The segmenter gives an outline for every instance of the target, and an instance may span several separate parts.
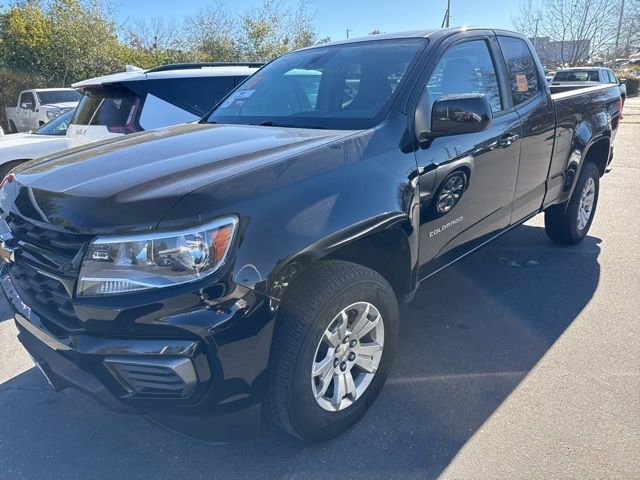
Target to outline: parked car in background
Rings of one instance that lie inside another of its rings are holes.
[[[51,88],[49,89],[34,89],[22,91],[19,96],[17,105],[14,107],[6,107],[5,109],[8,129],[10,133],[24,132],[37,129],[56,117],[68,111],[73,109],[77,106],[81,96],[76,90],[69,88]]]
[[[82,94],[78,109],[64,113],[64,131],[58,129],[55,136],[43,133],[51,130],[48,125],[33,133],[8,136],[0,142],[0,174],[4,174],[23,162],[89,143],[134,132],[162,127],[197,120],[214,107],[216,103],[232,89],[257,70],[257,64],[188,64],[163,66],[148,71],[134,70],[80,82],[74,85]]]
[[[567,89],[574,88],[582,88],[590,84],[596,84],[600,83],[607,84],[618,84],[623,104],[627,95],[627,90],[624,81],[619,80],[611,69],[603,67],[573,67],[560,69],[556,72],[551,82],[551,85],[558,86],[566,86]],[[557,88],[555,91],[559,91]]]
[[[67,149],[70,145],[70,140],[65,136],[69,124],[74,113],[74,110],[69,110],[37,129],[30,132],[7,135],[0,137],[0,177],[4,178],[7,173],[20,164],[28,160],[41,157]]]
[[[600,180],[610,164],[621,111],[618,86],[602,84],[556,94],[547,82],[530,40],[516,33],[469,27],[380,35],[315,46],[280,56],[226,97],[202,121],[159,129],[28,163],[7,176],[0,191],[0,212],[10,231],[0,248],[5,264],[0,273],[0,283],[14,311],[20,340],[56,388],[75,387],[119,411],[142,413],[171,428],[214,440],[256,433],[262,412],[291,435],[310,440],[324,440],[345,431],[362,417],[379,394],[390,371],[401,321],[397,303],[411,299],[420,283],[466,255],[544,211],[547,236],[559,244],[576,244],[585,239],[596,211]],[[465,285],[451,285],[461,296]]]
[[[145,71],[133,70],[79,82],[72,86],[84,95],[68,130],[68,135],[76,145],[130,133],[198,120],[209,111],[230,91],[255,72],[262,64],[252,63],[196,63],[165,65]]]

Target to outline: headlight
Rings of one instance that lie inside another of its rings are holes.
[[[214,272],[224,263],[233,241],[238,221],[236,217],[231,216],[222,218],[208,224],[179,231],[116,237],[98,237],[91,243],[83,260],[77,290],[78,296],[94,296],[119,294],[173,286],[198,280]]]
[[[56,110],[50,110],[46,112],[46,115],[49,120],[51,120],[55,118],[61,114],[63,112]]]

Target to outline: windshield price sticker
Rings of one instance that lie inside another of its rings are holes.
[[[247,98],[249,98],[256,90],[239,90],[231,95],[224,103],[220,105],[220,108],[226,108],[232,106],[240,106],[244,104]]]

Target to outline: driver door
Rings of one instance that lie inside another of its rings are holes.
[[[485,131],[436,138],[415,153],[419,169],[420,209],[420,276],[424,278],[472,248],[479,242],[509,225],[516,182],[520,149],[520,120],[504,92],[502,62],[497,61],[492,45],[496,38],[492,35],[470,36],[443,46],[437,62],[426,79],[422,95],[427,95],[431,106],[440,97],[448,95],[484,94],[492,107],[493,120]]]

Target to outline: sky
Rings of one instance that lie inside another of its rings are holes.
[[[364,36],[375,29],[386,32],[434,28],[440,28],[448,0],[312,0],[310,11],[315,12],[315,24],[319,38],[329,37],[333,40],[340,40],[346,38],[346,30],[350,29],[350,37]],[[511,16],[517,13],[520,2],[516,0],[451,0],[451,26],[463,25],[480,26],[511,29]],[[116,0],[116,18],[123,23],[139,17],[160,17],[181,19],[186,15],[194,13],[212,0]],[[251,5],[259,5],[262,0],[223,0],[223,5],[231,12],[241,12]],[[283,0],[286,4],[293,5],[297,4],[296,0]]]

